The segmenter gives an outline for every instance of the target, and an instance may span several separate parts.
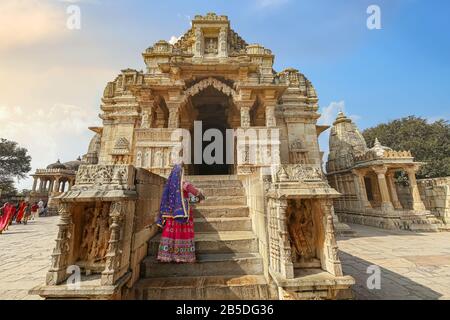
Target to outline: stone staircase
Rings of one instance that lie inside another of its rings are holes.
[[[141,268],[141,278],[135,287],[135,298],[146,300],[170,300],[174,299],[203,300],[272,299],[276,298],[276,291],[268,285],[263,274],[263,262],[258,250],[257,238],[252,231],[252,227],[244,189],[240,180],[235,176],[191,176],[185,178],[203,191],[207,199],[194,209],[195,222],[197,262],[193,264],[164,264],[156,262],[156,256],[159,243],[160,235],[150,240],[148,256],[143,260]]]
[[[409,230],[417,232],[430,232],[447,231],[446,228],[445,224],[435,216],[432,214],[424,214],[420,219],[413,217],[410,219],[414,222],[409,225]]]

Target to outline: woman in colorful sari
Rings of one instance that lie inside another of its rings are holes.
[[[23,223],[22,222],[22,220],[25,214],[26,204],[26,202],[22,202],[19,207],[16,219],[16,223],[19,224]]]
[[[191,184],[183,180],[184,173],[183,165],[177,164],[173,169],[164,188],[157,222],[158,226],[163,229],[159,247],[157,259],[161,262],[192,263],[196,261],[194,236],[194,227],[193,214],[189,204],[189,194],[196,196],[201,200],[204,199],[203,194]]]
[[[14,214],[15,211],[13,205],[12,205],[7,202],[0,208],[2,215],[1,213],[0,220],[0,234],[2,234],[2,232],[8,230],[9,225],[13,214]]]

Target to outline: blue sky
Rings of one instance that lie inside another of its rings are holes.
[[[450,4],[448,0],[323,0],[310,1],[282,0],[197,0],[193,1],[95,0],[1,0],[0,9],[3,18],[0,22],[0,88],[0,136],[15,140],[29,148],[33,158],[33,168],[41,167],[59,158],[63,161],[69,161],[85,153],[91,134],[85,127],[97,124],[100,100],[106,82],[112,80],[120,70],[128,67],[144,69],[141,52],[158,40],[180,35],[190,28],[190,20],[195,15],[211,12],[228,15],[234,29],[249,43],[259,43],[272,50],[276,57],[275,68],[280,71],[288,67],[297,68],[313,82],[319,94],[321,110],[324,115],[321,123],[330,123],[340,108],[353,117],[361,129],[404,116],[415,115],[433,120],[450,117]],[[65,27],[66,7],[74,3],[81,8],[82,30],[70,31]],[[382,30],[370,30],[366,28],[367,8],[371,3],[381,7]],[[321,138],[321,149],[327,149],[327,136]],[[20,183],[21,187],[29,187],[29,179]]]

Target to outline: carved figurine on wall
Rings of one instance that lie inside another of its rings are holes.
[[[108,207],[107,205],[94,208],[93,207],[89,208],[85,211],[85,219],[82,242],[81,241],[80,260],[89,265],[93,265],[97,263],[103,263],[107,252],[110,232],[109,229],[109,218]]]
[[[288,230],[292,248],[292,255],[293,263],[310,262],[316,257],[313,215],[311,202],[308,200],[289,200],[289,203],[287,211],[287,216]]]

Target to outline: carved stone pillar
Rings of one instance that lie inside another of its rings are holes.
[[[412,168],[407,168],[406,171],[408,175],[409,182],[411,195],[413,199],[413,210],[420,211],[425,211],[426,209],[421,199],[416,179],[416,173],[418,169],[417,167],[410,167]]]
[[[241,118],[241,127],[244,128],[248,128],[251,126],[250,115],[250,107],[248,106],[241,106],[240,110]]]
[[[288,205],[286,198],[275,202],[276,206],[275,208],[278,222],[278,232],[280,239],[279,246],[280,244],[280,274],[287,279],[294,279],[294,269],[292,260],[291,245],[287,226],[286,213]]]
[[[362,173],[358,171],[354,170],[351,172],[354,174],[355,180],[355,184],[359,190],[359,195],[362,207],[365,208],[372,208],[370,201],[368,200],[367,193],[365,185],[364,177],[363,173]]]
[[[59,192],[60,184],[60,179],[61,178],[57,177],[53,188],[53,192]]]
[[[276,125],[275,108],[275,104],[271,103],[266,106],[266,127],[276,127],[277,123]]]
[[[51,267],[47,275],[46,281],[47,285],[57,285],[66,280],[68,276],[67,271],[69,264],[70,252],[71,248],[72,230],[73,226],[72,222],[71,205],[67,203],[61,203],[59,206],[59,210],[60,220],[58,224],[58,233],[56,241],[56,245],[51,256],[52,262]]]
[[[220,30],[218,42],[218,56],[222,58],[227,57],[228,55],[228,39],[227,41],[228,35],[228,31],[226,27],[222,27]]]
[[[382,210],[392,210],[394,209],[392,203],[390,199],[386,177],[387,168],[385,167],[374,167],[373,169],[374,171],[377,175],[381,198],[381,206]]]
[[[49,193],[53,192],[53,187],[55,182],[54,178],[52,178],[49,183],[48,191]]]
[[[402,209],[402,206],[398,198],[397,191],[395,184],[394,178],[394,174],[393,172],[389,172],[386,176],[391,193],[392,201],[393,205],[395,209]]]
[[[340,260],[338,256],[338,249],[337,242],[335,236],[335,230],[333,218],[333,206],[331,200],[325,200],[321,202],[321,207],[323,214],[324,227],[323,230],[325,231],[324,244],[324,255],[325,261],[321,261],[324,269],[330,273],[335,276],[343,276],[342,266]]]
[[[168,128],[179,128],[180,120],[180,103],[168,103],[169,115],[168,124]]]
[[[32,190],[34,192],[36,192],[37,183],[37,179],[35,176],[34,178]]]
[[[193,48],[194,58],[199,58],[203,57],[203,33],[200,27],[196,27],[194,31],[195,35],[195,40]]]
[[[120,276],[119,271],[120,271],[121,251],[121,233],[123,218],[123,214],[122,210],[124,206],[124,204],[120,202],[115,202],[111,204],[110,213],[110,217],[112,221],[110,228],[111,231],[108,249],[106,256],[106,265],[105,269],[102,273],[101,284],[104,285],[114,285]]]

